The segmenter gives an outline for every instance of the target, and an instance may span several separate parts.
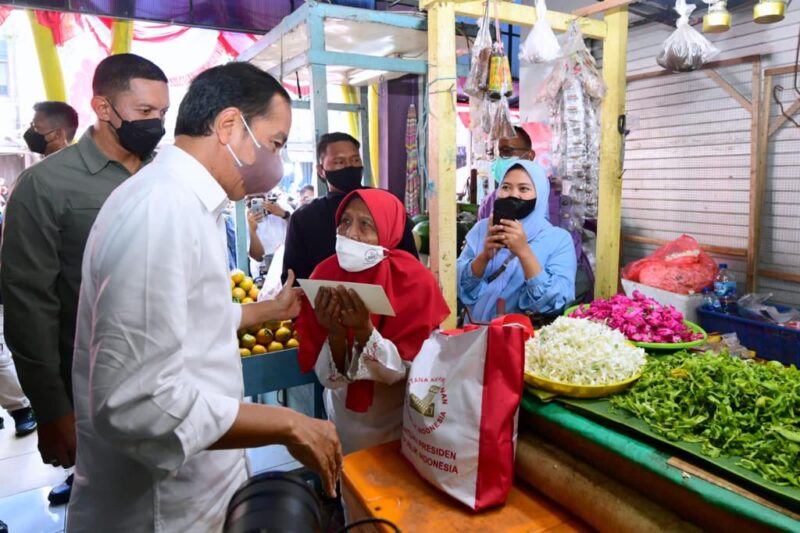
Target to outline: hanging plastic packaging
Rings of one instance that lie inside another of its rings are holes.
[[[554,173],[552,181],[556,189],[560,189],[559,225],[576,235],[582,234],[585,218],[596,218],[598,207],[598,179],[600,136],[600,107],[606,88],[593,57],[586,47],[578,25],[574,23],[570,27],[562,51],[562,55],[556,62],[539,96],[540,100],[547,103],[551,112],[552,150]]]
[[[488,88],[490,66],[492,54],[492,42],[490,32],[489,3],[488,1],[483,18],[478,21],[479,29],[472,49],[471,68],[463,91],[468,95],[478,98],[483,96],[486,92]]]
[[[679,15],[676,25],[676,29],[665,42],[663,47],[657,58],[657,63],[667,70],[674,72],[686,72],[696,70],[700,68],[718,54],[719,50],[701,34],[689,25],[689,18],[696,6],[692,4],[686,4],[686,0],[677,0],[675,10]]]
[[[516,133],[511,122],[509,106],[506,96],[504,94],[500,99],[500,101],[495,104],[495,108],[493,114],[492,126],[490,134],[490,140],[493,144],[504,138],[511,138],[516,137]]]
[[[509,97],[512,95],[512,81],[508,59],[504,52],[502,44],[496,42],[493,46],[490,67],[488,89],[489,97],[494,100],[499,100],[502,96]]]
[[[523,44],[520,51],[520,58],[531,63],[547,63],[553,61],[558,58],[560,51],[560,46],[556,36],[550,24],[547,19],[547,8],[544,0],[537,0],[536,4],[537,20],[533,28]]]

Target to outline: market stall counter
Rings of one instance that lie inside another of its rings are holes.
[[[595,467],[609,477],[649,498],[690,522],[706,530],[725,531],[800,531],[800,516],[797,502],[788,497],[765,493],[762,488],[705,463],[695,455],[671,447],[606,418],[604,414],[608,410],[596,404],[603,402],[573,400],[545,402],[527,393],[523,400],[520,418],[521,430],[533,432],[537,437],[578,459]],[[518,470],[516,474],[532,484],[540,482],[540,474]],[[568,507],[565,501],[556,494],[553,498]]]
[[[488,532],[493,531],[516,532],[545,531],[550,533],[587,532],[592,530],[546,497],[521,482],[515,483],[504,506],[477,513],[441,492],[423,480],[401,454],[399,440],[350,454],[344,459],[342,492],[350,523],[367,518],[381,518],[389,520],[405,533],[424,532]],[[377,532],[390,530],[384,526],[371,525],[360,530]]]

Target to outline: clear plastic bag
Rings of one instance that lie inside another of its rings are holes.
[[[767,302],[773,297],[772,293],[763,294],[749,293],[740,298],[737,303],[737,308],[740,315],[749,319],[765,321],[777,324],[783,324],[795,321],[800,319],[800,310],[792,308],[779,308],[773,305],[767,305]]]
[[[484,17],[478,21],[479,29],[472,48],[471,67],[464,89],[464,91],[467,95],[478,98],[483,96],[488,89],[489,75],[492,52],[492,42],[490,32],[489,3],[488,1]]]
[[[490,141],[494,143],[503,138],[511,138],[516,137],[516,133],[511,122],[509,106],[506,96],[502,96],[499,102],[497,102],[494,112],[490,137]]]
[[[665,42],[663,47],[656,59],[658,64],[667,70],[674,72],[686,72],[695,70],[700,68],[718,54],[719,50],[705,37],[689,25],[689,18],[696,6],[692,4],[686,4],[686,0],[676,0],[675,11],[680,15],[676,24],[677,28]]]
[[[556,36],[546,18],[547,8],[544,0],[537,0],[536,4],[537,20],[528,36],[520,49],[520,58],[531,63],[547,63],[553,61],[558,58],[560,51],[560,46]]]

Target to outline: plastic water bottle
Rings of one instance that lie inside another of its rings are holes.
[[[703,307],[707,310],[720,311],[721,307],[719,300],[714,292],[712,292],[708,287],[703,290]]]
[[[736,308],[737,295],[736,286],[736,282],[733,276],[727,270],[727,264],[720,264],[720,268],[714,282],[714,291],[715,295],[719,301],[722,311],[726,313],[736,313]]]

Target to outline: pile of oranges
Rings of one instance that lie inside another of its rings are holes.
[[[259,355],[299,347],[299,337],[291,320],[284,321],[271,321],[238,331],[240,354],[243,357],[254,355]],[[257,301],[260,290],[255,284],[252,278],[248,277],[240,270],[233,270],[231,274],[231,288],[233,301],[242,304],[248,304]]]
[[[248,304],[257,301],[260,290],[255,284],[253,279],[247,276],[240,270],[233,270],[231,273],[231,282],[232,298],[235,303]]]
[[[279,322],[275,321],[266,322],[238,332],[239,337],[240,353],[242,357],[253,355],[259,355],[299,347],[299,334],[294,330],[292,321],[288,320]]]

